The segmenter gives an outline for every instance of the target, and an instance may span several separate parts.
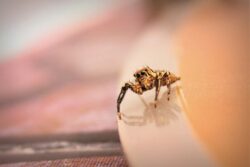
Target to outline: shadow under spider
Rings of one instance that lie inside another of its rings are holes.
[[[128,125],[133,126],[143,126],[149,123],[155,123],[156,126],[161,126],[168,125],[170,122],[178,119],[177,113],[181,111],[181,108],[179,103],[178,105],[177,95],[177,91],[178,87],[173,87],[171,90],[170,99],[169,101],[167,100],[168,96],[168,91],[165,91],[161,97],[161,98],[156,102],[157,106],[155,109],[155,103],[151,102],[152,103],[147,104],[144,99],[140,96],[140,98],[144,104],[145,108],[142,115],[140,116],[131,115],[127,115],[123,113],[121,113],[122,119],[123,122]]]

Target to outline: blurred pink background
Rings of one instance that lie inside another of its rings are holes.
[[[116,82],[120,68],[126,58],[126,54],[136,38],[147,22],[148,18],[147,9],[143,3],[139,1],[125,1],[127,2],[109,0],[101,1],[96,0],[92,1],[36,1],[26,0],[22,1],[1,1],[0,8],[0,24],[4,25],[0,30],[1,40],[0,53],[1,57],[0,68],[0,136],[39,135],[59,133],[65,133],[93,131],[116,129],[115,100]]]

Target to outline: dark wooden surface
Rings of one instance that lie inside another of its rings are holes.
[[[103,167],[124,167],[128,166],[128,165],[124,157],[122,156],[100,156],[98,157],[90,157],[69,159],[65,159],[49,161],[29,162],[14,163],[10,164],[6,164],[0,165],[0,167],[39,167],[43,166],[50,167],[50,166],[57,167],[74,167],[78,166],[91,167],[96,167],[94,166]]]
[[[97,132],[74,134],[68,134],[43,136],[29,137],[25,137],[13,138],[9,137],[0,139],[0,164],[19,162],[37,161],[48,160],[62,159],[69,158],[75,158],[107,156],[119,156],[123,155],[117,131],[103,131],[101,132]]]

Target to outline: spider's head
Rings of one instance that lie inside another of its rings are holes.
[[[174,74],[170,72],[167,72],[167,77],[169,78],[170,84],[174,83],[182,78],[178,77]]]
[[[146,77],[153,76],[154,72],[152,69],[147,66],[148,67],[145,67],[135,72],[134,75],[135,78],[138,79]]]

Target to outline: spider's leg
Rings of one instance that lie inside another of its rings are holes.
[[[120,120],[121,118],[120,109],[120,105],[128,89],[131,89],[134,93],[138,94],[142,94],[143,92],[139,84],[137,83],[127,82],[129,83],[125,83],[125,84],[121,89],[121,91],[118,97],[117,102],[117,113],[119,117]]]
[[[160,79],[156,79],[156,86],[155,99],[155,109],[157,107],[156,103],[158,99],[158,97],[160,90],[161,84]]]
[[[117,111],[119,118],[120,120],[121,118],[120,109],[120,105],[129,87],[129,84],[126,83],[121,89],[120,93],[117,100]]]
[[[167,98],[169,102],[170,98],[171,89],[171,85],[169,84],[167,85],[168,91],[168,98]]]

